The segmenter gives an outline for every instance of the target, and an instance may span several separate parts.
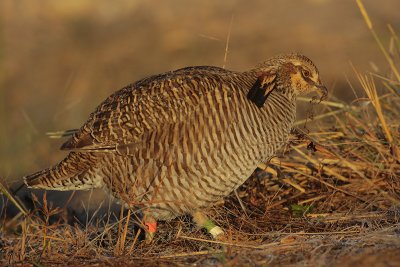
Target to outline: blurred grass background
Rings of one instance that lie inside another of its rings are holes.
[[[104,0],[91,1],[86,0],[52,1],[0,0],[0,177],[10,182],[59,161],[66,153],[57,150],[63,141],[50,139],[44,134],[49,131],[62,130],[79,127],[98,104],[114,91],[145,76],[192,65],[223,65],[227,34],[231,30],[226,68],[243,71],[275,54],[295,51],[303,53],[311,58],[319,68],[324,82],[332,92],[331,96],[349,102],[354,96],[346,80],[346,73],[354,77],[348,64],[351,60],[361,72],[371,68],[385,74],[387,67],[357,8],[355,1],[336,0],[252,0],[189,1],[181,0],[147,1],[121,0],[117,2]],[[400,25],[400,0],[373,1],[363,0],[383,40],[389,40],[386,22],[398,29]]]

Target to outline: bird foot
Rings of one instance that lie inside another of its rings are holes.
[[[208,233],[212,235],[213,239],[217,239],[216,240],[224,236],[224,232],[221,227],[217,226],[214,222],[201,212],[196,212],[194,213],[193,214],[193,218],[197,225],[201,227],[206,229]]]
[[[147,229],[146,228],[145,240],[147,244],[151,244],[153,242],[154,238],[157,228],[157,221],[154,219],[150,217],[145,220],[147,221],[144,221],[144,225],[145,225]]]

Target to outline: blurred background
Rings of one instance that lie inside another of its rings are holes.
[[[99,103],[114,91],[143,77],[178,68],[195,65],[213,65],[235,70],[246,70],[276,54],[297,51],[309,56],[319,68],[324,82],[332,92],[330,97],[350,102],[354,97],[346,79],[354,76],[349,66],[349,60],[361,71],[373,70],[386,71],[383,57],[370,34],[354,1],[342,0],[255,0],[251,1],[237,0],[196,0],[192,1],[178,0],[148,1],[123,0],[117,1],[99,0],[95,1],[81,0],[58,1],[48,0],[0,0],[0,178],[11,186],[14,181],[20,181],[22,176],[49,166],[61,160],[66,153],[58,150],[64,139],[48,139],[45,132],[78,128]],[[384,40],[388,40],[387,23],[400,30],[400,0],[373,1],[363,0],[378,32]],[[230,31],[229,48],[226,63],[224,57],[228,32]]]

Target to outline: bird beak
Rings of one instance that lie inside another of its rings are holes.
[[[320,96],[320,101],[322,101],[326,99],[328,94],[328,91],[326,87],[322,84],[316,84],[315,87],[317,88],[317,92]]]

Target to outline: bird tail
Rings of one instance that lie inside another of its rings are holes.
[[[71,152],[66,158],[54,166],[24,177],[25,184],[30,188],[56,190],[62,191],[71,190],[84,190],[101,187],[103,184],[102,178],[95,173],[94,168],[99,157],[93,153]]]

